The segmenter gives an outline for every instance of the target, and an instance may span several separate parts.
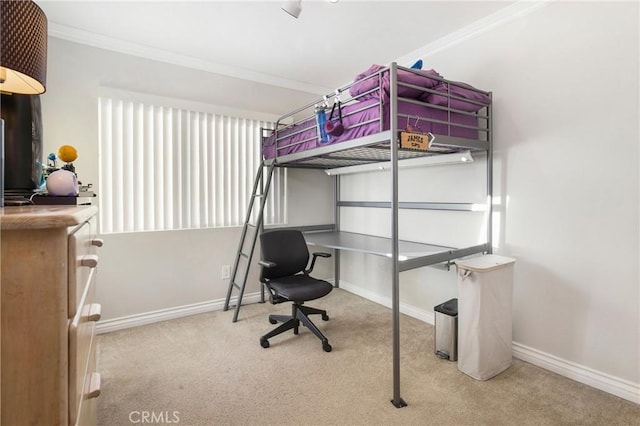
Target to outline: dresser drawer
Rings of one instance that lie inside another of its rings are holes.
[[[96,359],[96,354],[95,350],[89,353],[88,373],[85,377],[84,390],[85,388],[84,396],[80,403],[77,419],[76,423],[70,423],[80,426],[86,426],[95,425],[97,421],[97,396],[99,396],[100,391],[101,379],[100,374],[96,372],[97,368]]]
[[[73,318],[76,314],[80,304],[80,300],[87,284],[91,270],[97,266],[98,258],[96,254],[97,248],[102,245],[101,240],[96,238],[95,229],[95,220],[93,219],[72,230],[74,231],[69,235],[68,248],[68,281],[69,285],[68,294],[68,312],[69,318]]]
[[[96,372],[95,353],[95,326],[100,317],[100,305],[94,302],[95,291],[96,269],[90,268],[87,284],[81,297],[78,311],[71,321],[69,329],[69,418],[70,424],[77,424],[80,417],[81,406],[91,399],[97,397],[99,393],[100,377]]]

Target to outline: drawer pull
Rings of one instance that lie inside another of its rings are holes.
[[[86,398],[89,399],[95,398],[99,396],[101,392],[101,378],[100,373],[95,372],[90,375],[88,394],[87,392]]]
[[[95,238],[91,240],[91,245],[99,247],[102,247],[104,242],[102,238]]]
[[[97,266],[98,262],[98,256],[96,255],[85,255],[81,260],[80,264],[83,266],[93,268]]]
[[[93,303],[89,305],[89,310],[87,318],[88,321],[99,321],[101,317],[101,304],[97,303]]]

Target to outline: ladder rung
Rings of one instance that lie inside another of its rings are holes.
[[[269,191],[271,180],[275,166],[275,162],[269,166],[267,179],[262,189],[258,186],[262,182],[264,171],[264,161],[258,170],[254,183],[253,190],[247,212],[246,221],[243,228],[242,235],[236,256],[236,263],[234,271],[230,281],[224,308],[225,311],[229,308],[233,287],[240,291],[234,312],[233,322],[237,321],[238,312],[241,305],[248,274],[251,265],[249,261],[250,255],[242,251],[247,237],[246,231],[249,227],[257,231],[262,224],[263,218],[263,214]],[[249,223],[255,208],[259,213],[259,219],[256,224]],[[258,232],[254,232],[250,239],[252,241],[251,254],[255,247]],[[239,270],[240,257],[244,257],[247,261],[241,268],[244,274]],[[240,280],[241,284],[235,282],[237,276],[241,276]],[[263,198],[258,204],[254,202],[256,198]]]

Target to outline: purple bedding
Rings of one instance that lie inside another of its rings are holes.
[[[380,90],[372,90],[381,88],[384,103],[390,97],[390,83],[389,70],[382,66],[378,65],[373,65],[368,69],[355,77],[353,85],[349,89],[350,96],[357,97],[360,102],[367,99],[378,99],[380,96]],[[422,75],[415,74],[404,70],[398,69],[397,73],[398,81],[433,90],[441,81],[428,77],[431,76],[441,77],[435,70],[422,71]],[[429,93],[416,88],[398,85],[398,96],[413,99],[420,99]],[[380,76],[373,75],[381,71]]]
[[[334,144],[380,132],[379,113],[380,105],[377,99],[370,99],[343,107],[343,124],[346,130],[338,137],[330,136],[329,144]],[[318,142],[315,120],[311,119],[279,132],[278,156],[304,151],[325,145]],[[419,105],[402,102],[398,102],[398,109],[400,114],[406,114],[411,116],[411,125],[423,132],[430,132],[436,135],[447,135],[449,125],[430,122],[428,118],[448,122],[448,112]],[[451,113],[451,136],[476,139],[478,134],[476,130],[455,126],[455,123],[470,126],[477,126],[477,119],[473,116]],[[263,154],[265,159],[275,158],[275,137],[272,135],[263,141]],[[383,104],[383,130],[389,130],[389,109],[388,104]],[[399,118],[399,127],[403,128],[407,125]],[[417,126],[415,116],[422,118],[417,119]]]
[[[315,119],[310,119],[279,131],[277,156],[281,156],[312,149],[325,145],[338,143],[377,133],[389,129],[389,71],[383,72],[381,78],[366,76],[385,68],[375,65],[355,78],[356,83],[350,87],[350,95],[358,97],[356,101],[342,107],[344,131],[340,136],[331,136],[328,144],[321,144],[318,140]],[[483,105],[469,103],[453,98],[460,97],[487,105],[491,101],[488,96],[483,97],[470,86],[468,90],[431,79],[427,76],[418,76],[402,70],[398,70],[399,81],[403,81],[443,93],[439,95],[410,88],[399,86],[398,113],[398,126],[401,130],[409,124],[418,130],[424,132],[430,132],[436,136],[446,135],[470,139],[479,139],[479,130],[456,126],[456,124],[478,127],[478,119],[472,115],[462,114],[410,103],[402,101],[401,97],[411,98],[437,105],[450,106],[465,111],[478,111]],[[263,155],[266,160],[276,157],[275,135],[263,139]],[[436,71],[430,70],[426,74],[439,76]],[[382,107],[382,129],[380,129],[380,111]],[[410,123],[403,122],[408,119],[402,115],[410,116]],[[449,124],[436,123],[432,120],[442,121]],[[447,93],[453,96],[447,98]]]

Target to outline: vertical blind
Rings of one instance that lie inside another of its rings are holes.
[[[261,163],[261,128],[272,127],[270,122],[228,116],[107,97],[99,97],[99,193],[101,234],[112,233],[241,226],[245,219],[255,176]],[[265,224],[286,223],[286,169],[275,170],[264,215]],[[254,208],[254,219],[258,209]]]

